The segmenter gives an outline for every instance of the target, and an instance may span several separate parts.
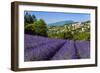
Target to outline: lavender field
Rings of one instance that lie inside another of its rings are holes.
[[[73,41],[75,40],[68,40],[64,39],[52,38],[45,37],[34,35],[25,34],[24,37],[24,61],[38,61],[53,60],[60,60],[75,59],[83,59],[90,58],[90,41],[82,40],[78,41],[78,40]]]

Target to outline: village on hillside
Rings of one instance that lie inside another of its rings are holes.
[[[61,34],[59,35],[63,34],[62,35],[64,34],[65,37],[65,35],[69,35],[70,33],[70,36],[68,38],[72,37],[71,35],[73,35],[73,36],[77,34],[75,33],[79,34],[77,33],[83,34],[81,33],[85,34],[86,32],[87,36],[87,40],[89,40],[90,36],[90,21],[85,21],[87,22],[78,22],[71,24],[66,24],[63,26],[48,26],[48,33],[50,34],[52,34],[48,36],[51,37],[53,37],[51,35],[55,36],[54,35],[56,36],[57,35]],[[59,36],[55,37],[56,38],[62,38],[63,36],[58,37]],[[75,39],[78,40],[78,38]],[[79,36],[78,34],[77,36]],[[85,35],[85,37],[86,37],[86,36]],[[67,34],[67,33],[68,33],[68,34]],[[66,38],[66,39],[67,39],[67,38]]]

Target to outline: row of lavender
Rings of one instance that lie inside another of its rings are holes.
[[[27,61],[35,61],[50,60],[59,60],[70,59],[74,59],[89,58],[90,56],[90,42],[88,41],[76,41],[70,40],[56,39],[52,39],[44,37],[38,36],[29,35],[25,34],[24,39],[24,46],[25,44],[24,49],[25,47],[24,52],[24,60]]]

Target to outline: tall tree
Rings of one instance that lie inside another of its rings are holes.
[[[32,15],[27,12],[26,12],[24,16],[24,20],[25,26],[27,24],[31,24],[35,22],[37,20],[35,15],[33,13]]]

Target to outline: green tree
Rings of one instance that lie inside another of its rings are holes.
[[[45,24],[44,20],[41,19],[35,22],[34,23],[34,28],[35,34],[43,36],[47,36],[47,31],[46,22]]]
[[[64,39],[73,39],[73,33],[72,35],[71,31],[66,31],[68,32],[64,33]]]
[[[32,15],[27,12],[26,12],[24,16],[24,21],[25,25],[34,23],[37,19],[36,18],[34,14],[32,14]]]
[[[90,34],[86,32],[80,32],[82,33],[79,32],[75,34],[74,33],[73,39],[76,40],[90,40]]]

